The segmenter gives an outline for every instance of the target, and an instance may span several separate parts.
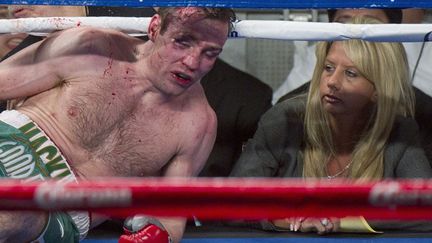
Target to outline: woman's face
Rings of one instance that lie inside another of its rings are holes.
[[[342,42],[333,42],[327,55],[322,71],[320,83],[320,99],[325,110],[334,116],[345,115],[360,117],[367,115],[371,107],[376,101],[376,92],[373,83],[363,77],[351,60],[346,54]]]

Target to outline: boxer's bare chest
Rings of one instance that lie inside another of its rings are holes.
[[[179,145],[179,138],[188,135],[182,125],[185,112],[180,112],[169,105],[156,103],[146,98],[146,92],[137,92],[130,88],[99,87],[98,92],[87,95],[82,95],[76,98],[74,105],[70,106],[70,115],[77,109],[81,109],[74,121],[75,131],[82,146],[94,160],[104,165],[99,166],[111,171],[118,176],[155,176],[160,174],[162,168],[176,155]],[[104,92],[99,92],[100,90],[107,88]]]
[[[152,109],[147,111],[140,111],[132,114],[117,124],[109,133],[106,138],[99,147],[99,157],[105,161],[119,174],[126,176],[152,176],[159,175],[162,168],[176,155],[179,144],[179,138],[183,134],[176,123],[180,118],[177,119],[175,114],[161,110]]]

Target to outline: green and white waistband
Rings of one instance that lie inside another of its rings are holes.
[[[70,182],[77,181],[75,176],[66,160],[61,152],[40,127],[27,116],[15,110],[8,110],[0,113],[0,177],[6,177],[24,180],[27,182],[45,180],[49,178],[64,182]],[[67,213],[69,213],[80,232],[80,238],[84,238],[88,232],[90,223],[88,212],[80,212],[72,211]]]

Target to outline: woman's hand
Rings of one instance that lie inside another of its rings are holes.
[[[287,218],[283,219],[273,220],[272,223],[279,228],[288,229],[291,231],[312,232],[316,232],[319,234],[323,234],[331,232],[338,232],[340,225],[340,220],[337,218],[313,218],[295,217],[297,218],[291,217],[293,218]]]
[[[272,221],[273,224],[277,227],[282,229],[286,229],[292,231],[298,231],[299,227],[300,227],[301,219],[304,219],[302,218],[297,218],[293,217],[291,218],[277,219]],[[297,222],[297,227],[295,223],[295,222]]]
[[[319,234],[323,234],[331,232],[336,232],[339,230],[340,224],[340,220],[337,218],[306,218],[301,224],[299,230],[302,232],[316,232]]]

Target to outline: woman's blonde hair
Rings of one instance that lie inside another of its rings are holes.
[[[360,40],[348,40],[342,42],[346,54],[364,77],[373,83],[377,94],[377,102],[371,111],[367,123],[354,148],[352,155],[352,164],[349,171],[349,178],[380,179],[383,175],[383,165],[384,149],[397,115],[414,117],[414,94],[409,81],[409,75],[406,55],[402,43],[378,42],[372,42]],[[316,51],[317,61],[313,75],[307,99],[304,125],[305,129],[304,169],[303,173],[304,177],[325,177],[327,163],[330,157],[335,154],[328,113],[323,109],[320,98],[319,89],[321,77],[325,63],[326,57],[333,42],[323,42],[318,44]],[[358,24],[368,24],[381,23],[377,20],[368,18],[354,18],[351,23]]]

